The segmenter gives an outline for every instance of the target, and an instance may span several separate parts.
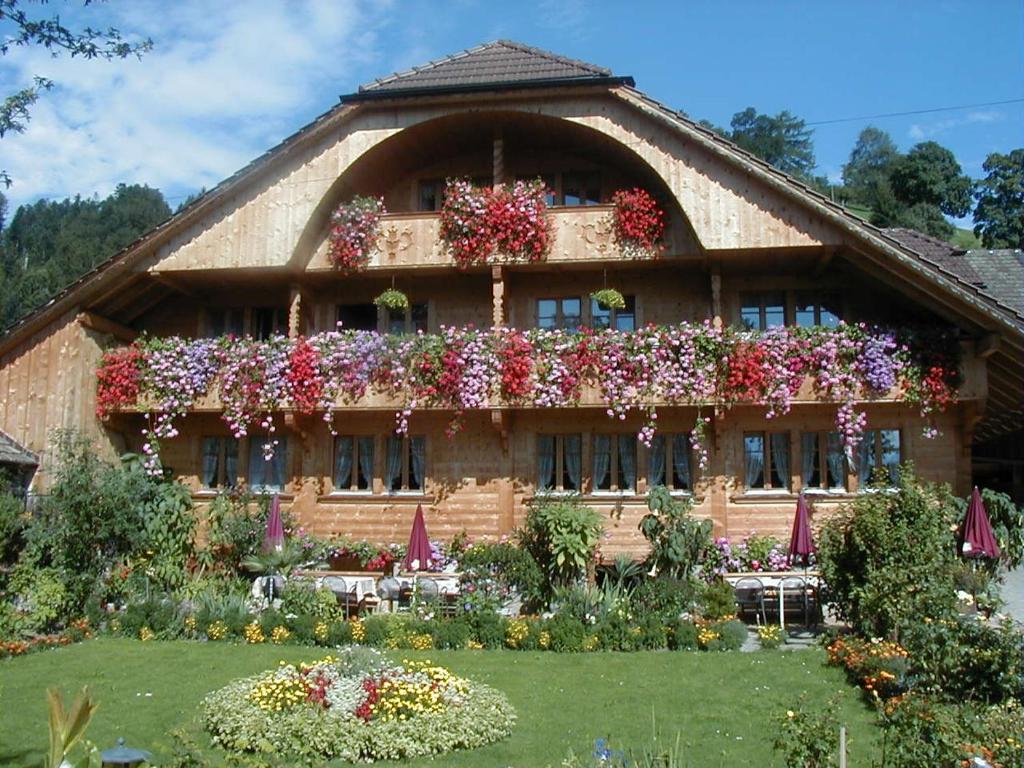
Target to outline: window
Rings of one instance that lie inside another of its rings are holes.
[[[582,479],[581,434],[567,434],[565,435],[538,435],[537,472],[537,490],[581,491]]]
[[[216,338],[226,335],[232,335],[239,337],[244,336],[244,310],[240,308],[232,309],[217,309],[207,310],[204,334],[205,338]]]
[[[439,179],[432,179],[419,181],[417,204],[417,210],[422,212],[437,211],[441,209],[443,196],[444,182]]]
[[[337,436],[335,440],[335,456],[333,478],[333,491],[355,491],[372,492],[373,484],[374,440],[373,436]]]
[[[424,436],[405,437],[398,435],[390,435],[387,440],[386,461],[384,476],[385,490],[389,493],[404,491],[423,491],[425,480],[425,440]]]
[[[781,292],[773,292],[770,293],[745,294],[741,296],[741,323],[747,330],[765,330],[769,328],[785,325],[785,294]]]
[[[671,490],[692,490],[691,457],[692,449],[688,434],[667,434],[659,433],[654,436],[648,452],[647,476],[649,489],[662,484]]]
[[[586,172],[578,171],[564,173],[562,179],[562,197],[561,204],[567,206],[584,206],[601,204],[601,178],[599,172]]]
[[[830,295],[821,296],[814,294],[797,293],[795,315],[795,322],[797,326],[806,327],[814,326],[837,327],[840,321],[839,302],[836,296]]]
[[[251,317],[251,334],[255,339],[266,340],[275,334],[288,335],[288,324],[287,309],[283,307],[257,307],[252,310]]]
[[[238,440],[232,437],[204,437],[202,441],[202,460],[201,473],[202,487],[206,489],[229,488],[233,487],[237,484],[238,464]]]
[[[621,491],[636,492],[636,435],[616,434],[617,435],[599,434],[594,436],[592,463],[592,491]]]
[[[763,489],[788,490],[790,486],[790,443],[789,433],[745,433],[744,440],[745,466],[744,466],[746,489]]]
[[[880,476],[890,485],[897,485],[899,466],[902,460],[900,431],[895,429],[865,431],[857,452],[857,470],[859,487],[865,487]]]
[[[840,434],[836,432],[803,432],[801,436],[801,467],[802,489],[823,489],[846,490],[846,461]]]
[[[420,331],[427,332],[428,328],[428,315],[427,304],[411,304],[407,309],[386,309],[387,332],[392,335],[414,334]]]
[[[633,331],[636,327],[636,307],[635,296],[624,296],[625,307],[621,309],[609,308],[603,308],[595,299],[591,299],[591,328],[612,328],[622,331]]]
[[[248,473],[248,480],[250,488],[255,491],[282,491],[286,483],[287,436],[276,437],[277,443],[273,457],[269,461],[264,458],[263,445],[268,436],[253,435],[249,440]]]
[[[338,306],[337,319],[343,330],[378,331],[378,308],[374,303],[368,304],[343,304]]]
[[[541,299],[537,301],[537,327],[548,329],[561,329],[575,331],[581,326],[582,300],[578,297],[561,298]]]

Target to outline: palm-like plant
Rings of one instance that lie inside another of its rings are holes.
[[[74,698],[70,710],[66,710],[61,692],[55,688],[48,689],[47,694],[49,725],[49,747],[44,768],[59,768],[73,765],[65,760],[71,750],[83,737],[97,706],[89,693],[88,688],[84,687]],[[76,768],[83,768],[94,763],[93,755],[90,751],[80,762],[73,764]]]

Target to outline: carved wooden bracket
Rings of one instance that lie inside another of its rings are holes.
[[[499,434],[503,454],[507,455],[509,450],[509,420],[508,411],[501,409],[491,409],[491,422],[492,426]]]
[[[133,342],[138,336],[139,332],[133,329],[89,311],[83,311],[78,314],[76,319],[79,325],[98,332],[111,335],[120,341]]]

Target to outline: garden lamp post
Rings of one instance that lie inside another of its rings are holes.
[[[124,738],[118,738],[116,747],[105,750],[101,753],[102,766],[120,767],[131,768],[142,765],[150,760],[152,756],[149,752],[125,746]]]

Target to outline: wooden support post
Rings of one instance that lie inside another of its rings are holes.
[[[89,311],[83,311],[77,315],[76,320],[80,326],[102,333],[112,335],[118,340],[130,343],[138,337],[138,331]]]
[[[723,325],[721,292],[721,273],[720,266],[716,263],[711,268],[711,275],[712,309],[713,323],[716,328],[721,328]]]
[[[506,287],[504,277],[504,271],[502,265],[492,266],[492,289],[493,311],[492,318],[494,329],[502,328],[506,324],[505,307],[505,303]]]
[[[294,284],[290,289],[289,305],[288,312],[288,332],[289,338],[295,338],[299,335],[301,323],[301,289]]]
[[[493,186],[497,187],[505,183],[505,168],[503,139],[500,133],[497,133],[493,141]]]
[[[978,339],[975,343],[975,353],[978,358],[986,359],[999,350],[1001,337],[996,333],[990,333]]]

